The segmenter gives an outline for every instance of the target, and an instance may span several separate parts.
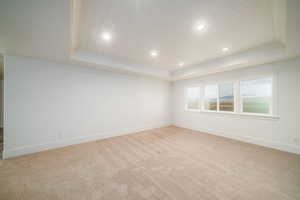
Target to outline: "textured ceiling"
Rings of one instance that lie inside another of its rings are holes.
[[[272,15],[271,0],[232,0],[228,1],[220,0],[153,0],[149,1],[127,0],[84,0],[80,11],[81,19],[79,23],[79,30],[77,39],[78,47],[82,50],[88,51],[98,55],[124,59],[126,61],[147,66],[169,70],[177,70],[179,62],[184,62],[186,67],[221,56],[227,56],[220,50],[224,47],[229,47],[232,53],[251,48],[275,40]],[[101,42],[100,35],[104,31],[112,33],[112,39],[110,43]],[[201,32],[196,32],[194,28],[199,21],[206,24],[205,30]],[[152,49],[156,49],[160,52],[158,58],[151,58],[148,52]]]

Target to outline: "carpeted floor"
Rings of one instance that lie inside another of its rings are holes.
[[[300,156],[275,150],[181,128],[173,127],[166,127],[108,139],[91,142],[0,161],[0,200],[16,199],[29,200],[53,200],[57,199],[72,200],[91,200],[95,199],[116,200],[126,199],[135,200],[151,199],[174,200],[216,200],[300,200]]]

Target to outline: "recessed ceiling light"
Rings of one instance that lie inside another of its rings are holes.
[[[184,66],[184,63],[183,62],[179,62],[178,64],[180,67]]]
[[[107,42],[111,41],[112,37],[110,33],[108,32],[103,32],[101,35],[102,40],[106,41]]]
[[[158,55],[158,51],[156,50],[152,50],[151,49],[150,54],[152,57],[157,57]]]
[[[205,21],[202,20],[197,22],[194,24],[194,30],[197,32],[203,32],[206,28],[207,26]]]
[[[198,24],[196,27],[197,31],[203,31],[205,27],[205,24],[203,22],[202,24]]]
[[[223,48],[222,49],[223,52],[228,52],[229,50],[229,48],[225,47]]]

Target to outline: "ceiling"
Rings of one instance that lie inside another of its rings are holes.
[[[22,1],[16,0],[4,1],[0,0],[0,53],[34,57],[59,62],[80,64],[84,66],[90,65],[107,69],[148,75],[170,80],[176,80],[193,76],[242,67],[292,56],[300,55],[299,23],[300,17],[297,10],[300,9],[300,1],[296,0],[232,0],[228,1],[220,0],[153,0],[149,1],[131,0],[31,0]],[[111,38],[108,43],[101,38],[103,33],[109,33]],[[150,50],[156,50],[159,55],[153,58],[150,54]],[[199,24],[205,26],[200,32],[196,29]],[[229,48],[227,52],[221,51],[225,47]],[[179,62],[183,62],[184,66],[179,66]]]
[[[126,0],[85,0],[82,4],[81,13],[80,29],[78,37],[78,48],[92,52],[96,54],[122,58],[142,65],[170,70],[178,69],[178,62],[184,62],[186,66],[192,65],[218,57],[223,56],[222,47],[229,47],[233,53],[275,40],[275,34],[273,28],[273,20],[272,15],[271,0],[232,0],[228,1],[220,0],[190,0],[186,1],[178,0],[154,0],[148,1]],[[111,32],[113,36],[111,43],[107,44],[102,42],[100,36],[103,31]],[[202,31],[196,32],[195,29],[196,24],[201,22],[206,24],[206,29]],[[154,59],[148,55],[151,49],[157,49],[159,56]]]

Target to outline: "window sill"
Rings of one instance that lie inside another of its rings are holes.
[[[246,113],[238,113],[234,112],[218,111],[203,110],[189,109],[185,109],[185,111],[190,112],[204,113],[220,115],[227,116],[242,118],[250,118],[266,120],[279,120],[280,118],[279,116],[271,115],[258,114]]]

